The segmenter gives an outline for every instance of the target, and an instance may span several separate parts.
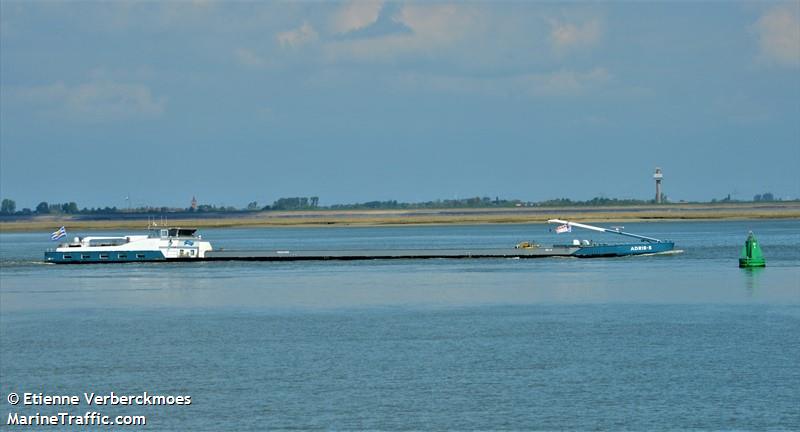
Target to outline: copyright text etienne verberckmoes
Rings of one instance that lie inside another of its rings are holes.
[[[33,414],[16,412],[8,412],[6,425],[35,426],[58,425],[93,426],[139,426],[147,424],[147,418],[143,415],[106,415],[99,411],[103,408],[126,406],[183,406],[192,405],[191,395],[174,395],[152,394],[145,392],[134,394],[127,394],[85,392],[79,395],[54,395],[42,393],[9,393],[6,398],[7,403],[15,407],[54,407],[56,412],[46,413],[37,412]]]

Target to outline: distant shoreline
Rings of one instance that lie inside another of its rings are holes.
[[[170,214],[126,214],[100,219],[87,219],[80,216],[35,216],[23,219],[0,221],[0,232],[48,231],[63,225],[73,229],[146,229],[149,217],[161,221],[162,216],[168,225],[203,228],[226,227],[280,227],[371,226],[499,224],[541,223],[552,218],[557,218],[596,223],[601,222],[674,221],[765,219],[800,219],[800,202],[774,202],[767,203],[681,204],[605,207],[537,207],[474,209],[451,208],[445,209],[385,210],[264,211],[247,214],[235,214],[227,216],[223,213],[188,217],[184,214],[175,217]]]

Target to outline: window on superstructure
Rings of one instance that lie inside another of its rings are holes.
[[[196,230],[194,229],[184,229],[172,228],[174,229],[169,229],[169,236],[172,237],[193,237]]]

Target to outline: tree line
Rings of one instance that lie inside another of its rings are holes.
[[[757,194],[753,196],[752,202],[779,202],[783,200],[779,197],[777,198],[770,192],[766,192],[762,194]],[[710,201],[713,203],[725,203],[746,202],[746,200],[741,200],[732,198],[730,193],[727,196],[720,199],[715,198]]]
[[[38,204],[34,210],[28,208],[24,208],[20,211],[16,211],[16,204],[14,200],[4,198],[0,204],[0,214],[20,214],[24,215],[35,214],[75,214],[81,212],[76,203],[74,202],[51,204],[43,201]]]
[[[559,198],[536,202],[524,201],[516,199],[506,199],[485,197],[474,197],[459,199],[449,199],[420,202],[400,202],[396,200],[372,201],[324,206],[319,206],[319,196],[309,197],[288,197],[276,199],[271,205],[260,206],[257,201],[252,201],[244,208],[237,208],[233,206],[218,206],[207,204],[202,204],[186,208],[141,206],[134,208],[123,209],[116,207],[105,207],[79,208],[76,202],[56,203],[40,202],[34,209],[26,208],[17,211],[16,201],[7,198],[2,200],[0,207],[0,215],[48,215],[146,213],[171,213],[184,212],[197,213],[310,210],[319,209],[344,210],[363,209],[413,209],[458,208],[525,207],[619,206],[628,206],[653,204],[654,200],[625,199],[598,197],[587,200],[573,200],[569,198]],[[752,202],[771,202],[782,201],[770,192],[754,195]],[[727,202],[743,202],[732,199],[729,195],[722,199],[712,199],[710,203]]]

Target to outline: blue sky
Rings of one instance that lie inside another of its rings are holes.
[[[652,173],[656,165],[664,169],[664,192],[673,200],[705,200],[732,195],[743,200],[768,190],[785,199],[800,195],[800,2],[542,3],[529,2],[387,3],[377,1],[337,3],[158,2],[1,2],[0,9],[0,196],[17,200],[17,208],[34,206],[40,201],[77,201],[80,206],[124,206],[128,193],[134,205],[187,206],[193,195],[202,203],[242,206],[253,199],[264,205],[285,196],[319,196],[322,204],[393,199],[408,201],[484,196],[540,200],[561,197],[585,199],[597,196],[650,199],[654,192]]]

